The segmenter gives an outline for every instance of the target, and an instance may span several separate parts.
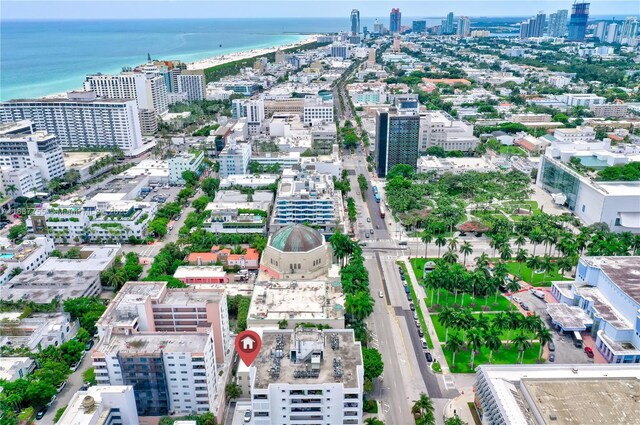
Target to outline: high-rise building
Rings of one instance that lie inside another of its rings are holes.
[[[635,16],[628,16],[624,21],[620,33],[620,44],[632,44],[632,40],[636,38],[638,33],[638,18]]]
[[[416,168],[419,155],[420,133],[420,117],[416,112],[410,113],[398,112],[397,108],[378,112],[376,125],[375,156],[376,170],[378,177],[383,178],[394,165],[401,164],[406,164]]]
[[[226,178],[231,175],[243,175],[247,173],[247,169],[251,156],[251,145],[248,143],[237,143],[234,141],[230,141],[219,154],[220,172],[220,178]]]
[[[336,329],[318,330],[314,328],[299,327],[294,330],[264,330],[262,337],[262,350],[249,369],[253,417],[252,423],[256,425],[312,423],[332,425],[355,424],[363,424],[362,415],[364,373],[360,342],[355,341],[353,331],[349,329]]]
[[[351,19],[351,34],[355,36],[356,35],[360,34],[360,14],[358,10],[354,8],[351,12],[350,21]]]
[[[536,16],[529,19],[525,21],[520,24],[520,38],[525,39],[535,37],[542,37],[544,33],[545,24],[546,16],[543,12],[539,12]]]
[[[154,134],[158,130],[157,116],[166,113],[168,109],[168,93],[165,79],[162,75],[128,72],[124,72],[117,75],[105,75],[99,74],[87,76],[84,83],[84,89],[93,91],[100,97],[119,99],[135,99],[140,113],[140,121],[143,134]]]
[[[177,77],[177,82],[178,92],[185,93],[188,101],[197,101],[205,99],[206,89],[205,78],[203,70],[183,70]]]
[[[442,21],[441,30],[442,34],[445,35],[449,35],[454,34],[454,16],[453,12],[449,12],[447,15],[446,19]]]
[[[601,21],[597,23],[597,25],[594,34],[599,40],[599,41],[603,42],[605,39],[607,23],[606,21]]]
[[[384,33],[384,25],[376,20],[374,24],[374,28],[373,33],[379,35]]]
[[[585,40],[585,35],[589,12],[589,3],[583,2],[579,3],[573,3],[572,10],[568,27],[568,34],[567,41],[581,42]]]
[[[477,147],[479,143],[479,139],[473,134],[474,129],[472,125],[461,120],[457,120],[442,111],[428,111],[422,113],[420,117],[421,121],[420,126],[420,141],[419,150],[424,153],[429,147],[439,147],[446,151],[452,151],[473,152]]]
[[[101,341],[94,348],[92,359],[98,385],[132,385],[138,414],[144,416],[161,416],[173,412],[188,414],[211,411],[220,419],[225,405],[224,390],[232,354],[225,290],[191,287],[184,289],[169,289],[166,282],[129,282],[124,285],[96,324]]]
[[[548,35],[551,37],[564,37],[567,30],[567,26],[568,10],[559,10],[555,13],[550,14],[549,20]]]
[[[55,135],[44,132],[34,132],[31,134],[3,134],[2,128],[0,128],[0,167],[10,167],[14,169],[26,169],[34,167],[40,170],[41,177],[49,181],[55,178],[63,177],[65,171],[64,156],[57,137]]]
[[[462,38],[467,37],[470,35],[470,20],[468,16],[461,16],[458,20],[458,24],[456,34],[457,36]]]
[[[401,13],[399,9],[400,8],[394,8],[391,10],[390,17],[390,27],[389,29],[391,33],[397,33],[401,31]]]
[[[608,43],[614,43],[618,42],[619,28],[620,28],[618,24],[615,22],[611,22],[607,27],[606,35],[605,40]]]
[[[417,21],[413,21],[412,24],[412,31],[415,33],[425,33],[426,31],[426,21],[424,20],[419,20]]]
[[[23,120],[31,120],[35,129],[57,135],[62,148],[102,148],[119,147],[127,156],[134,156],[144,151],[138,108],[134,99],[109,99],[97,97],[95,92],[89,91],[69,92],[66,98],[28,99],[11,100],[0,104],[0,124]]]

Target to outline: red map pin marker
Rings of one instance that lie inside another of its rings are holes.
[[[235,343],[236,350],[241,359],[245,364],[246,366],[250,366],[259,353],[261,346],[261,340],[259,335],[255,332],[247,329],[236,336]]]

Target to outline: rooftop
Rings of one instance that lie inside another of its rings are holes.
[[[588,266],[593,267],[600,268],[609,279],[625,293],[630,297],[638,304],[640,304],[640,256],[604,256],[600,257],[583,257],[584,261]]]
[[[111,265],[116,256],[120,253],[120,245],[92,245],[88,246],[83,246],[80,251],[81,259],[67,259],[52,257],[49,258],[36,270],[40,272],[45,271],[68,271],[73,272],[82,271],[86,272],[93,271],[101,272]]]
[[[74,270],[45,270],[25,271],[15,277],[5,284],[0,292],[0,299],[11,301],[26,300],[32,301],[38,304],[48,303],[54,299],[61,300],[85,296],[94,283],[99,280],[100,271],[94,270],[83,270],[76,261]]]
[[[592,325],[593,321],[584,310],[576,306],[572,306],[562,303],[547,303],[546,309],[554,323],[556,323],[566,330],[585,330],[587,325]]]
[[[292,385],[300,384],[304,385],[330,383],[341,383],[347,388],[355,388],[359,386],[358,368],[363,366],[360,343],[354,340],[353,330],[331,330],[319,331],[313,328],[298,328],[294,330],[275,331],[265,330],[262,335],[262,349],[251,367],[256,369],[254,388],[267,389],[270,383],[284,383]],[[334,364],[340,364],[339,370],[335,369]]]
[[[153,354],[162,351],[166,353],[183,353],[204,354],[206,344],[208,340],[209,334],[201,332],[159,334],[146,334],[142,333],[134,335],[130,335],[112,334],[110,338],[101,340],[95,348],[95,351],[99,353],[118,353],[122,356],[132,356],[144,354]]]
[[[255,285],[252,300],[249,311],[249,320],[288,320],[292,319],[304,321],[311,321],[319,319],[342,319],[344,315],[344,297],[340,287],[335,287],[330,283],[322,281],[305,281],[300,283],[287,281],[261,282]]]
[[[202,278],[209,278],[213,277],[222,278],[226,276],[226,272],[223,270],[223,266],[179,266],[174,273],[174,277],[178,279],[182,279],[195,277]]]
[[[58,423],[61,425],[99,425],[111,423],[107,422],[112,406],[107,405],[115,402],[122,402],[121,398],[114,399],[111,403],[103,403],[103,397],[111,394],[115,395],[133,391],[131,386],[101,386],[91,386],[85,391],[79,391],[74,394],[64,412]],[[114,406],[112,407],[118,407],[125,408],[125,406]]]
[[[295,224],[284,227],[272,235],[270,239],[269,244],[274,248],[284,252],[308,252],[323,245],[325,241],[321,233],[310,227],[299,224]]]

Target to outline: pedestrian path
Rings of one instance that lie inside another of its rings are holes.
[[[425,302],[426,293],[423,287],[418,283],[419,281],[416,276],[408,258],[404,257],[402,260],[405,264],[408,273],[410,278],[413,283],[413,287],[425,320],[427,331],[433,343],[432,354],[438,361],[440,364],[443,376],[451,373],[450,371],[440,343],[428,309]]]

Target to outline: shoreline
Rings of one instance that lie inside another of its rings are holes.
[[[313,34],[315,35],[308,36],[304,39],[297,42],[274,46],[267,48],[246,50],[207,58],[191,62],[186,64],[188,70],[200,70],[240,60],[263,56],[267,54],[286,49],[295,48],[308,43],[317,41],[320,34]]]

